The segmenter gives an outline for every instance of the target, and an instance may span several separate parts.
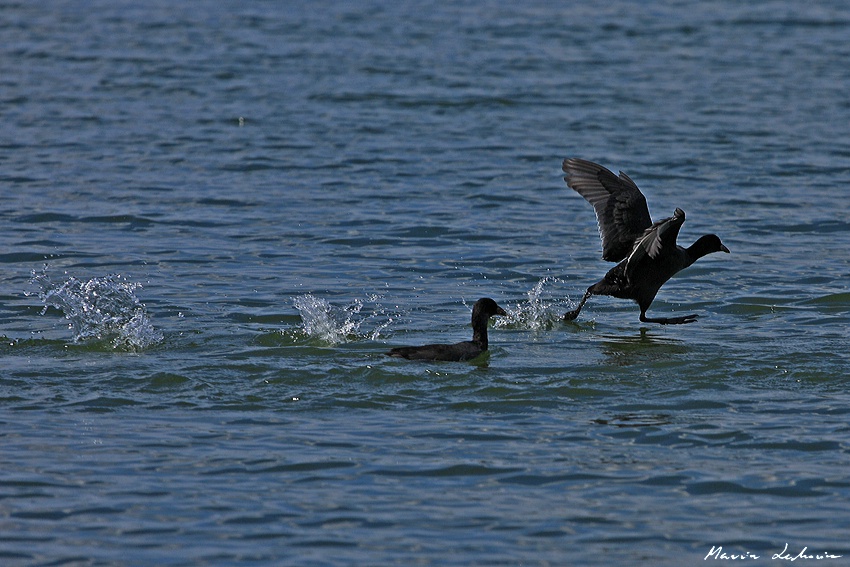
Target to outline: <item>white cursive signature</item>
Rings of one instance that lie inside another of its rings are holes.
[[[808,547],[804,547],[795,555],[788,551],[788,544],[786,543],[782,551],[771,556],[771,560],[784,560],[793,562],[799,560],[812,560],[835,559],[840,558],[843,556],[827,553],[807,553]],[[762,557],[748,551],[740,553],[724,553],[722,546],[713,546],[703,560],[713,559],[726,560],[753,560],[758,559]]]
[[[826,553],[807,554],[806,552],[808,548],[804,546],[798,554],[794,555],[787,551],[788,549],[788,544],[786,543],[782,552],[773,554],[772,559],[777,559],[791,561],[795,561],[798,559],[833,559],[840,558],[843,556]]]
[[[705,557],[704,560],[708,560],[710,558],[725,560],[735,560],[758,559],[761,557],[748,551],[741,554],[728,554],[722,551],[722,546],[713,546],[709,552]]]

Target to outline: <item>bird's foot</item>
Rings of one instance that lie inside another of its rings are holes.
[[[580,310],[576,310],[565,313],[563,317],[563,321],[567,322],[569,321],[573,321],[578,317]]]
[[[686,316],[665,318],[649,318],[642,315],[640,321],[645,322],[663,324],[686,324],[696,322],[698,315],[696,314],[691,314]]]

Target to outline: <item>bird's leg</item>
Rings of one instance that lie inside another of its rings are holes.
[[[568,312],[563,316],[563,321],[572,321],[576,319],[584,305],[589,298],[593,294],[591,290],[593,286],[590,287],[585,293],[576,309]]]
[[[698,315],[694,314],[679,317],[663,318],[652,318],[646,317],[644,309],[640,315],[640,321],[647,323],[670,324],[684,324],[696,322]]]

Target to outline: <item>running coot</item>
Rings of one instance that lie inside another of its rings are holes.
[[[504,316],[508,314],[490,298],[481,298],[474,304],[471,319],[473,330],[472,340],[453,344],[434,344],[411,347],[397,347],[386,353],[388,356],[416,360],[455,361],[464,361],[473,359],[488,350],[488,336],[487,329],[489,318],[495,315]]]
[[[633,181],[622,171],[618,177],[604,167],[586,160],[573,158],[564,160],[562,168],[568,185],[586,199],[595,208],[603,249],[603,260],[619,263],[598,282],[588,288],[576,309],[565,314],[564,321],[575,320],[591,295],[605,295],[636,301],[641,311],[640,321],[663,324],[681,324],[695,322],[697,314],[667,318],[650,318],[645,315],[661,286],[674,275],[707,254],[721,251],[730,253],[715,234],[704,235],[687,249],[676,244],[677,235],[685,219],[685,212],[677,207],[672,217],[652,223],[644,196]]]

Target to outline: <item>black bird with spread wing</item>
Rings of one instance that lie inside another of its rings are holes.
[[[729,253],[728,249],[715,234],[702,236],[688,248],[677,245],[677,236],[685,218],[685,212],[677,207],[674,216],[652,223],[645,198],[631,178],[622,172],[617,176],[603,166],[582,159],[571,158],[564,160],[562,168],[566,174],[564,178],[568,185],[586,199],[595,209],[602,243],[604,260],[619,263],[598,282],[588,288],[576,309],[565,314],[564,321],[575,320],[591,295],[605,295],[636,301],[641,311],[640,322],[665,324],[682,324],[695,322],[697,314],[667,318],[649,318],[645,314],[661,287],[674,275],[707,254],[721,251]]]

